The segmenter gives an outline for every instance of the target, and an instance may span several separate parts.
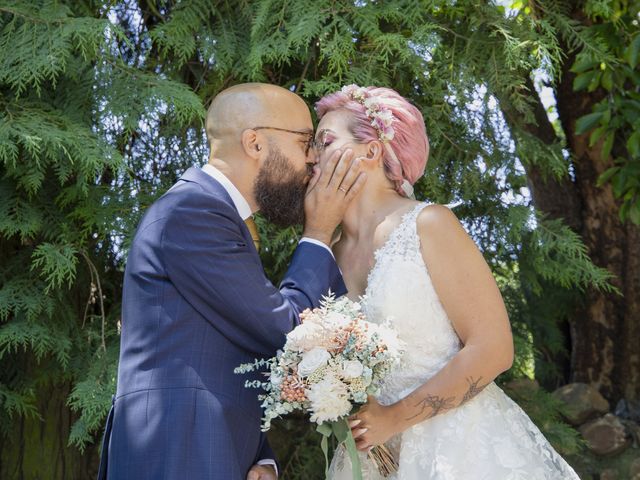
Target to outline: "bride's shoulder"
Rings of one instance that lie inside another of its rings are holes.
[[[458,222],[457,218],[449,206],[438,204],[422,204],[425,206],[420,211],[417,218],[419,223],[428,223],[430,222],[435,223],[454,220]]]
[[[439,204],[428,204],[419,213],[417,217],[417,226],[418,232],[421,237],[428,236],[432,238],[435,236],[445,238],[462,234],[466,235],[465,231],[454,212],[448,206]]]

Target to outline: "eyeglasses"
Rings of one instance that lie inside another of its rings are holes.
[[[362,142],[360,142],[352,136],[336,136],[336,133],[328,129],[324,129],[319,131],[317,137],[313,142],[313,147],[316,153],[319,157],[331,143],[335,145],[334,141],[339,140],[338,148],[343,149],[348,147],[352,144],[358,144]],[[331,142],[328,142],[328,138],[330,134],[333,138]]]
[[[263,129],[279,131],[300,135],[304,135],[308,137],[305,143],[305,156],[308,156],[310,150],[316,147],[316,144],[314,140],[314,136],[313,132],[291,130],[277,127],[261,126],[253,127],[252,130],[259,130]]]
[[[313,147],[315,150],[317,155],[320,155],[325,149],[327,145],[326,144],[327,137],[329,133],[329,131],[325,129],[321,131],[320,132],[319,139],[313,141]]]

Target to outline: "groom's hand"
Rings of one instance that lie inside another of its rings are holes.
[[[343,152],[337,150],[321,168],[317,166],[314,169],[314,175],[309,184],[305,200],[305,225],[303,236],[313,238],[320,241],[329,246],[333,233],[341,221],[348,206],[361,190],[366,180],[366,174],[361,171],[362,166],[359,159],[353,159],[353,152],[350,148]]]
[[[270,465],[253,465],[247,475],[247,480],[277,480],[277,475],[274,467]]]

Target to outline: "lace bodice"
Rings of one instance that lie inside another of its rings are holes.
[[[368,320],[375,323],[390,322],[406,345],[406,351],[400,367],[386,380],[380,399],[381,403],[392,403],[409,393],[439,371],[460,349],[460,342],[437,296],[422,257],[417,229],[417,217],[426,204],[421,203],[403,216],[400,223],[381,247],[375,253],[375,264],[368,276],[368,283],[363,302],[363,308]]]
[[[522,409],[492,382],[475,397],[463,405],[415,425],[385,443],[399,461],[400,469],[385,480],[578,480],[577,475],[548,442]],[[442,369],[461,348],[461,343],[437,295],[422,257],[416,219],[426,205],[421,203],[406,214],[383,246],[375,252],[375,263],[368,276],[368,284],[362,301],[363,309],[369,321],[377,323],[389,321],[406,345],[401,364],[386,379],[378,399],[382,404],[391,404],[406,396]],[[333,458],[329,476],[333,480],[352,480],[351,462],[341,446]],[[360,454],[365,480],[384,480],[366,454]]]

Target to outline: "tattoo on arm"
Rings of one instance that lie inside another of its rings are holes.
[[[444,398],[435,395],[427,394],[424,398],[417,403],[414,407],[420,407],[420,411],[405,420],[411,420],[424,414],[426,409],[430,408],[431,410],[424,420],[435,417],[437,415],[453,408],[455,397]],[[488,384],[481,385],[482,376],[475,380],[473,377],[468,377],[467,380],[469,387],[458,406],[461,406],[469,401],[479,394]]]
[[[427,419],[432,418],[440,413],[453,408],[453,401],[456,397],[449,397],[447,398],[439,397],[435,395],[427,394],[426,397],[418,402],[414,407],[420,407],[420,411],[411,417],[407,418],[407,420],[411,420],[422,415],[427,407],[431,408],[431,412],[424,418]]]
[[[469,387],[467,391],[464,395],[459,405],[460,406],[464,404],[469,401],[481,392],[488,384],[478,386],[483,377],[479,377],[476,381],[473,377],[468,377],[467,380]]]

